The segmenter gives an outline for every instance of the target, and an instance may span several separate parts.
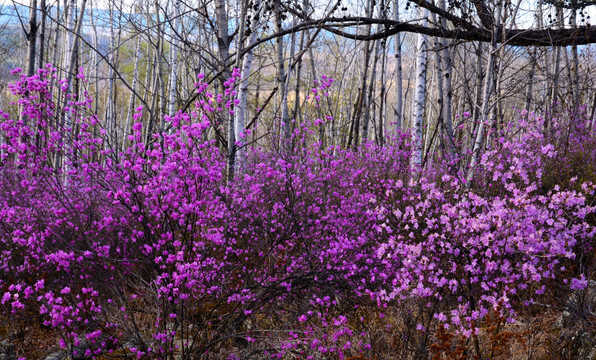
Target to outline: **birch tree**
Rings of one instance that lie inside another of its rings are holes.
[[[401,42],[401,33],[397,32],[394,36],[394,48],[396,64],[396,92],[394,113],[395,119],[395,126],[398,131],[402,128],[403,117],[402,113],[403,107],[402,98],[403,100],[403,90],[402,67]],[[396,22],[400,22],[399,5],[399,0],[394,0],[394,19]]]
[[[171,30],[170,57],[171,66],[169,79],[170,79],[169,89],[168,112],[172,116],[176,110],[176,98],[178,78],[178,49],[179,45],[178,41],[180,9],[180,0],[174,0],[174,4],[173,19],[171,25],[172,29]]]
[[[448,42],[446,38],[441,38],[441,52],[440,59],[442,67],[441,71],[442,81],[442,101],[441,103],[443,112],[442,113],[442,117],[445,130],[445,134],[447,138],[447,145],[448,153],[452,155],[455,150],[454,144],[452,104],[452,62]],[[440,24],[442,28],[447,28],[447,22],[444,17],[440,17]],[[445,10],[445,0],[439,0],[439,6],[441,10]]]
[[[283,36],[278,36],[276,39],[276,82],[279,89],[279,105],[281,108],[281,113],[280,122],[283,127],[284,139],[289,139],[291,134],[290,123],[287,100],[287,93],[286,78],[284,64],[285,59],[284,56],[284,47]],[[278,1],[274,1],[274,14],[275,28],[276,32],[280,33],[283,31],[282,22],[282,14],[281,3]]]
[[[29,30],[26,36],[28,41],[27,70],[27,75],[31,76],[35,73],[36,59],[36,51],[38,30],[37,17],[37,0],[31,0],[30,4],[29,13]]]
[[[417,171],[422,166],[422,154],[423,146],[422,139],[423,133],[424,105],[426,94],[427,52],[427,36],[423,34],[419,34],[417,39],[416,54],[416,80],[415,91],[412,106],[412,121],[413,137],[412,146],[411,165],[412,169]],[[422,18],[421,25],[425,27],[428,26],[428,18],[430,14],[429,10],[421,8],[419,12]]]
[[[238,148],[236,152],[235,167],[235,173],[242,171],[244,166],[246,153],[245,138],[245,120],[247,112],[247,106],[249,78],[252,69],[253,57],[253,51],[252,49],[245,54],[242,61],[241,76],[241,81],[239,85],[237,97],[238,103],[235,108],[234,117],[234,135]],[[253,15],[249,32],[248,38],[238,42],[238,48],[237,53],[241,52],[243,42],[247,42],[247,45],[253,44],[256,41],[260,22],[255,18],[254,14],[259,13],[262,9],[259,3],[252,11]],[[240,62],[238,57],[237,62]]]

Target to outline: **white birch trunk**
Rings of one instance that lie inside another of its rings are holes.
[[[106,112],[106,125],[108,138],[108,142],[106,142],[106,146],[114,146],[113,142],[114,128],[114,115],[115,111],[113,102],[114,94],[115,80],[114,71],[112,66],[110,66],[108,74],[108,93],[106,105],[107,105]],[[113,5],[110,5],[109,9],[110,19],[110,51],[109,60],[111,64],[114,64],[115,54],[115,36],[113,20],[114,16]]]
[[[234,137],[238,146],[234,163],[236,173],[240,173],[244,167],[246,156],[246,151],[244,134],[245,130],[245,119],[247,111],[248,79],[251,73],[253,58],[253,51],[249,50],[243,57],[241,73],[241,81],[239,85],[237,97],[239,103],[235,106],[234,119]],[[247,41],[248,45],[252,45],[257,39],[257,30],[259,26],[259,23],[253,19],[249,38]],[[237,51],[238,55],[242,49],[242,45],[239,41]],[[242,29],[241,33],[244,33],[244,29]]]
[[[242,65],[241,75],[242,77],[238,92],[238,98],[239,102],[235,109],[235,138],[238,145],[238,150],[236,156],[236,171],[242,171],[245,162],[246,152],[244,135],[245,129],[245,119],[247,111],[248,79],[251,73],[253,58],[253,53],[251,49],[244,57]],[[249,44],[256,42],[256,27],[251,33],[249,40]]]
[[[29,15],[29,31],[27,35],[28,41],[28,48],[27,71],[27,75],[32,76],[35,71],[36,57],[37,29],[37,0],[31,0],[30,4]]]
[[[558,97],[559,75],[560,71],[561,51],[561,47],[557,46],[555,49],[553,63],[553,79],[551,95],[551,104],[549,104],[549,108],[557,105]],[[563,18],[562,9],[557,7],[557,19],[559,23],[559,27],[562,27]],[[545,119],[545,127],[549,128],[548,127],[548,119]]]
[[[396,92],[395,109],[394,113],[395,117],[394,122],[395,122],[396,132],[402,129],[403,117],[403,87],[402,66],[401,43],[401,33],[398,32],[394,37],[395,45],[396,73]],[[399,10],[399,0],[394,0],[394,19],[396,22],[400,21]]]
[[[284,49],[283,36],[276,37],[277,68],[276,81],[279,88],[281,111],[281,116],[280,121],[283,125],[284,138],[287,139],[290,137],[290,125],[288,108],[287,103],[286,76],[285,78],[284,60],[283,47]],[[279,2],[275,2],[275,29],[279,34],[283,29],[281,15],[281,5]]]
[[[75,24],[75,20],[76,0],[71,0],[68,13],[69,23],[68,29],[69,33],[67,47],[65,53],[65,61],[64,65],[66,70],[67,86],[67,90],[64,95],[63,108],[64,109],[68,103],[71,92],[72,93],[74,73],[76,71],[75,66],[79,40],[78,35],[80,33],[85,10],[86,0],[82,0],[80,14]],[[65,121],[64,125],[68,130],[72,125],[72,116],[70,110],[65,113]],[[59,155],[56,160],[56,167],[62,165],[62,160]],[[68,167],[64,165],[64,174],[68,173]],[[70,146],[67,143],[67,148]]]
[[[180,5],[180,0],[175,0],[174,5],[174,18],[172,24],[173,29],[171,32],[170,57],[171,66],[170,77],[169,95],[168,104],[168,112],[170,115],[174,115],[176,108],[176,95],[178,71],[178,37],[179,27]]]
[[[90,17],[92,26],[93,34],[93,46],[97,50],[93,52],[94,80],[94,88],[95,94],[94,98],[98,100],[99,75],[98,44],[99,39],[98,38],[97,26],[94,20],[93,11],[94,5],[95,4],[91,3],[90,10]],[[99,116],[99,102],[94,100],[94,114]]]
[[[578,49],[577,45],[573,44],[571,49],[572,53],[573,69],[574,69],[572,81],[573,85],[573,102],[572,100],[573,107],[573,111],[576,112],[579,110],[580,101],[579,80],[579,68]],[[577,9],[571,9],[570,22],[571,27],[574,28],[577,26]]]
[[[58,58],[60,40],[60,36],[62,32],[60,26],[60,22],[58,21],[57,20],[56,25],[54,32],[55,33],[53,45],[51,48],[52,50],[51,63],[55,66],[57,66],[59,60]],[[60,8],[58,5],[56,8],[56,18],[59,19],[60,17]],[[52,86],[54,83],[54,79],[52,79],[51,82]]]
[[[476,131],[477,124],[480,118],[482,104],[483,84],[484,80],[482,61],[483,63],[483,57],[484,47],[482,42],[477,43],[476,56],[476,68],[475,91],[475,95],[473,111],[472,117],[474,122],[470,134],[470,145],[473,141],[473,135]]]
[[[438,106],[438,120],[436,126],[441,128],[441,134],[445,135],[445,128],[446,130],[444,114],[445,110],[444,108],[445,104],[444,93],[443,68],[443,61],[442,51],[436,50],[434,55],[436,66],[434,70],[433,68],[434,75],[431,79],[431,81],[435,80],[437,84],[437,100],[436,102]],[[438,38],[435,38],[435,48],[438,49],[443,45],[442,39]],[[436,24],[434,12],[431,16],[432,22]],[[441,144],[445,144],[445,140],[442,136]],[[425,146],[427,152],[429,151],[429,147]],[[430,128],[428,125],[427,130],[427,135]],[[429,89],[433,89],[432,83]],[[432,107],[433,101],[429,101]],[[450,139],[446,139],[447,143],[449,143]],[[429,141],[428,136],[425,142]]]
[[[373,121],[374,119],[374,110],[372,98],[373,98],[375,81],[376,77],[376,70],[378,62],[380,50],[380,41],[378,39],[372,47],[375,53],[371,70],[370,80],[368,85],[367,96],[365,106],[366,109],[363,115],[362,140],[365,141],[369,140],[369,124],[371,116],[371,109],[373,112]]]
[[[381,74],[380,83],[381,81],[380,102],[379,120],[378,142],[381,146],[385,143],[385,139],[387,134],[388,124],[387,103],[386,80],[385,81],[387,62],[387,50],[386,43],[382,41],[382,49]]]
[[[67,64],[68,93],[71,93],[72,89],[72,82],[75,73],[79,69],[75,69],[76,59],[77,54],[78,50],[79,40],[79,35],[81,31],[84,14],[85,9],[87,0],[82,0],[81,2],[80,13],[76,21],[75,27],[70,34],[72,38],[72,42],[70,42],[70,46],[67,52],[69,56]]]
[[[452,89],[452,62],[447,39],[443,38],[442,43],[441,59],[442,65],[443,89],[443,117],[447,139],[448,148],[448,152],[452,154],[455,150],[453,130],[452,100],[453,96]],[[441,27],[447,29],[446,19],[441,16]],[[445,8],[445,0],[440,0],[439,7],[444,10]]]
[[[135,60],[133,78],[132,91],[130,96],[129,105],[127,116],[123,131],[122,142],[122,151],[126,150],[126,146],[128,130],[131,122],[134,110],[134,106],[136,93],[136,89],[138,81],[139,73],[138,75],[141,44],[141,33],[137,37],[135,53]]]
[[[422,133],[424,110],[424,103],[426,92],[427,53],[427,36],[419,33],[418,37],[416,51],[416,80],[415,91],[412,106],[412,119],[413,133],[412,152],[410,164],[413,171],[418,171],[422,163]],[[428,18],[430,14],[428,9],[421,10],[422,18],[421,26],[428,27]]]
[[[73,49],[74,38],[75,22],[75,16],[76,0],[69,0],[66,10],[67,23],[66,28],[67,34],[65,40],[65,50],[63,60],[63,67],[68,76],[70,72],[70,60],[72,55]]]
[[[222,63],[222,66],[224,66],[224,72],[223,76],[227,79],[230,75],[229,70],[227,64],[229,60],[228,18],[226,10],[226,4],[225,0],[216,0],[216,15],[217,33],[218,49]]]

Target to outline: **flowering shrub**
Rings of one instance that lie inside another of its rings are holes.
[[[590,129],[554,122],[569,130],[562,135],[543,134],[538,117],[526,116],[503,130],[482,155],[472,184],[466,184],[463,175],[440,163],[429,164],[423,173],[412,173],[408,167],[410,154],[407,133],[385,148],[366,143],[357,152],[313,143],[307,125],[295,130],[291,151],[250,150],[241,174],[227,183],[225,156],[204,136],[214,112],[233,111],[235,77],[226,82],[223,94],[210,94],[206,83],[196,83],[204,97],[193,111],[168,117],[169,130],[154,134],[151,144],[144,143],[142,123],[133,124],[126,151],[114,153],[95,115],[90,114],[92,100],[70,97],[66,107],[59,109],[52,96],[53,67],[48,66],[29,79],[24,75],[10,87],[25,115],[17,117],[1,113],[0,221],[0,310],[14,321],[30,321],[31,317],[57,332],[61,346],[74,356],[133,355],[139,358],[243,358],[261,354],[277,359],[292,355],[304,358],[372,356],[384,351],[378,334],[401,334],[424,354],[438,329],[474,339],[478,356],[485,318],[514,323],[522,308],[544,301],[553,282],[568,292],[588,287],[594,243],[594,186],[588,172],[577,175],[573,162],[578,158],[595,165],[594,147],[578,147],[595,139]],[[549,172],[554,163],[567,168],[568,179],[553,181]],[[324,77],[324,85],[311,93],[327,92],[333,81]],[[143,108],[138,108],[134,119],[141,119]]]

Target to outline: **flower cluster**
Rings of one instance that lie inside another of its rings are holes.
[[[211,115],[233,110],[236,70],[221,94],[210,94],[206,83],[196,83],[205,96],[189,114],[179,112],[165,119],[171,123],[169,130],[153,134],[153,143],[144,143],[142,123],[133,124],[127,149],[117,154],[106,145],[96,116],[90,115],[91,99],[71,100],[61,110],[52,97],[54,70],[50,65],[29,78],[24,75],[10,87],[22,109],[22,117],[1,112],[0,219],[0,311],[16,320],[36,313],[46,326],[60,330],[62,346],[75,355],[96,356],[120,351],[141,358],[165,358],[175,354],[184,358],[200,358],[216,352],[234,358],[239,347],[257,346],[275,359],[294,352],[313,359],[328,356],[343,358],[369,351],[372,347],[366,324],[371,320],[363,307],[378,309],[377,321],[386,321],[384,311],[414,302],[422,304],[413,324],[419,334],[441,325],[469,337],[477,334],[480,321],[493,310],[513,322],[519,309],[540,299],[551,282],[564,283],[568,291],[586,288],[589,276],[581,266],[568,267],[593,249],[596,186],[588,181],[587,172],[567,181],[552,181],[548,169],[554,164],[574,170],[567,158],[582,156],[596,166],[593,150],[586,146],[570,155],[568,143],[594,141],[589,129],[580,126],[560,135],[543,135],[539,119],[524,114],[523,120],[504,129],[482,156],[472,184],[466,184],[463,175],[440,163],[429,165],[423,175],[410,172],[408,136],[382,147],[367,143],[355,151],[312,144],[307,126],[295,129],[292,149],[279,153],[257,148],[249,152],[244,169],[231,183],[226,180],[226,156],[205,136]],[[333,79],[323,78],[315,93],[328,91]],[[139,107],[133,119],[141,120],[143,109]],[[68,111],[70,122],[61,117]]]

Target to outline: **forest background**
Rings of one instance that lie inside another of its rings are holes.
[[[593,0],[352,1],[180,0],[158,1],[32,0],[28,3],[3,2],[0,8],[0,336],[0,355],[9,358],[309,358],[369,359],[386,358],[453,358],[596,359],[596,287],[595,283],[596,185],[596,27],[590,26]]]

